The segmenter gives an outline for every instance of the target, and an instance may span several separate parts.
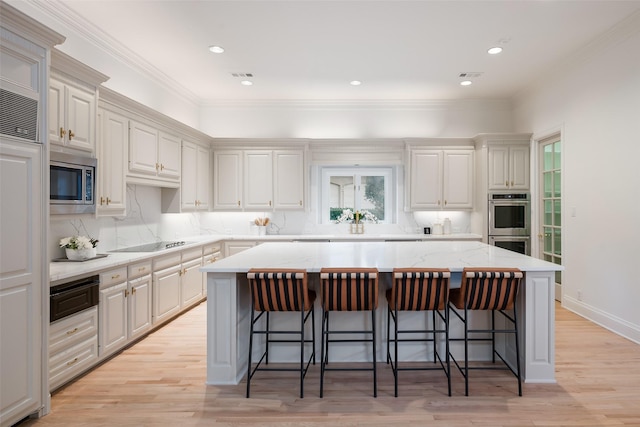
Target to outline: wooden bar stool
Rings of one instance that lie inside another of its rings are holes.
[[[307,274],[305,270],[283,269],[252,269],[247,273],[251,294],[251,318],[250,325],[246,397],[249,399],[251,380],[256,371],[300,371],[300,398],[304,397],[303,386],[304,378],[312,361],[315,365],[315,321],[313,308],[316,297],[316,293],[308,288]],[[296,368],[274,368],[260,367],[263,360],[267,366],[269,362],[268,357],[270,343],[292,343],[300,343],[300,365]],[[300,326],[298,330],[274,330],[269,327],[270,312],[300,312]],[[252,370],[253,338],[255,334],[266,336],[265,350]],[[305,339],[305,325],[309,317],[311,317],[312,339]],[[299,339],[272,339],[271,335],[298,335]],[[312,343],[312,352],[305,364],[305,343]],[[264,314],[266,318],[264,329],[257,329],[256,324]]]
[[[388,303],[387,322],[387,363],[391,364],[394,376],[394,386],[395,396],[398,397],[398,371],[438,370],[443,369],[447,378],[448,390],[448,395],[451,396],[451,384],[449,354],[449,319],[447,307],[449,295],[449,285],[450,273],[448,269],[406,269],[393,269],[393,277],[392,288],[386,291],[386,299]],[[398,348],[400,342],[414,342],[433,343],[433,363],[440,363],[435,366],[418,366],[400,367],[398,355]],[[424,322],[428,323],[428,312],[431,311],[432,323],[431,329],[427,327],[420,329],[399,329],[399,313],[423,311],[427,316]],[[437,335],[443,336],[445,348],[444,361],[437,349]],[[390,343],[394,343],[394,352],[392,357],[390,350]],[[438,328],[436,315],[442,322],[442,326]],[[394,328],[393,333],[389,330],[393,319]]]
[[[323,398],[324,373],[329,370],[344,371],[359,370],[373,372],[373,383],[374,397],[377,397],[376,344],[376,323],[375,314],[378,303],[378,271],[374,268],[322,268],[320,274],[323,316],[322,323],[321,368],[320,389],[320,397]],[[338,342],[370,342],[372,346],[372,364],[370,368],[327,368],[329,344]],[[329,315],[333,311],[371,311],[371,328],[356,330],[336,330],[330,328]],[[364,334],[363,338],[354,339],[350,338],[331,338],[332,335],[344,335],[346,334]]]
[[[464,325],[464,338],[450,339],[452,341],[464,341],[465,357],[464,366],[460,366],[453,356],[450,356],[465,379],[465,395],[468,395],[468,374],[470,369],[509,369],[518,379],[518,395],[522,396],[516,298],[524,274],[518,269],[478,268],[464,268],[462,275],[461,288],[450,290],[449,308]],[[468,360],[468,341],[490,341],[492,345],[492,361],[495,365],[496,354],[502,361],[503,366],[479,366],[469,367]],[[496,333],[511,334],[515,336],[516,364],[515,371],[497,351],[495,347]],[[469,311],[478,310],[491,311],[491,329],[471,329],[468,320]],[[514,327],[501,329],[495,329],[495,315],[497,311]],[[469,334],[484,334],[484,337],[470,338]],[[505,311],[512,310],[512,315]],[[490,337],[485,336],[490,333]]]

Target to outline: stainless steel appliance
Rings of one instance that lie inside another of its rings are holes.
[[[489,193],[488,204],[488,238],[489,244],[520,253],[530,255],[531,211],[530,197],[529,193]]]
[[[61,152],[50,152],[50,214],[73,214],[94,213],[96,208],[94,196],[96,185],[96,177],[97,159],[74,155]]]
[[[184,245],[189,242],[181,241],[162,241],[160,242],[150,243],[132,247],[129,247],[113,250],[110,252],[155,252],[160,251]]]
[[[99,299],[99,276],[96,275],[85,278],[76,280],[50,288],[50,323],[72,315],[91,307],[98,305]]]

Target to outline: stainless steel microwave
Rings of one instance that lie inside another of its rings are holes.
[[[94,213],[96,208],[94,195],[96,187],[96,177],[97,159],[59,152],[50,152],[50,214],[79,214]]]

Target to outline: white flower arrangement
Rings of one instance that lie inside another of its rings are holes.
[[[88,249],[97,247],[98,240],[84,236],[73,236],[71,237],[66,237],[61,239],[59,243],[60,248],[79,250],[80,249]]]
[[[338,223],[350,222],[358,224],[358,223],[363,222],[378,223],[378,220],[376,216],[367,210],[363,210],[354,212],[350,209],[344,209],[339,217],[335,220],[337,224]]]

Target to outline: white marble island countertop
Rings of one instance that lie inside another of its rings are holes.
[[[382,272],[390,272],[395,268],[407,267],[448,268],[452,271],[461,271],[465,267],[514,267],[526,271],[561,271],[562,266],[475,241],[422,241],[388,242],[279,242],[265,243],[204,267],[200,271],[225,273],[236,272],[245,272],[252,268],[298,268],[305,269],[309,272],[319,272],[322,267],[375,267]]]

